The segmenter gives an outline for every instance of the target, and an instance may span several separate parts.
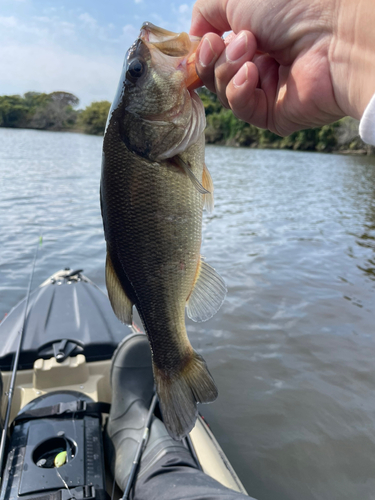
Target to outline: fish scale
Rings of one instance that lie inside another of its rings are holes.
[[[164,341],[176,335],[186,337],[185,324],[185,304],[192,287],[200,254],[202,210],[203,204],[202,196],[194,188],[187,177],[177,171],[161,164],[156,166],[146,162],[135,161],[124,144],[120,155],[117,150],[113,157],[109,156],[106,186],[103,196],[117,201],[108,205],[108,224],[116,234],[115,245],[119,248],[117,256],[137,296],[135,303],[147,330],[156,364],[172,371],[175,366],[174,357],[169,354],[170,366],[166,365],[165,348],[152,340],[162,331]],[[112,134],[117,134],[114,126],[107,130],[104,146],[105,151],[114,151],[110,144]],[[176,220],[176,211],[183,221],[182,225]],[[184,269],[179,269],[180,261],[184,261]],[[198,146],[191,146],[193,156]],[[143,311],[143,303],[147,303],[147,311]],[[177,231],[176,224],[183,227]],[[111,248],[111,240],[107,240]],[[142,274],[138,271],[142,266]]]

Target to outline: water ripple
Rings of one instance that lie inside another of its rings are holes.
[[[251,495],[263,500],[331,500],[335,498],[373,499],[375,488],[375,419],[374,318],[375,276],[375,166],[372,158],[288,152],[207,147],[206,158],[215,184],[215,209],[213,214],[204,216],[203,255],[224,277],[228,286],[227,298],[218,314],[205,324],[187,322],[189,335],[194,345],[205,357],[219,387],[219,399],[212,405],[203,405],[202,410]],[[34,251],[41,230],[45,241],[37,263],[34,284],[38,284],[53,272],[67,266],[84,269],[86,274],[104,289],[105,246],[99,204],[101,138],[76,134],[0,129],[0,319],[25,294]]]

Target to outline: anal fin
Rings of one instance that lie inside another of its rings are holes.
[[[115,314],[119,320],[126,324],[132,324],[132,310],[133,304],[126,294],[115,271],[109,254],[107,250],[106,265],[106,270],[105,275],[108,294],[111,305]]]
[[[201,257],[200,262],[198,265],[196,282],[187,302],[187,314],[190,319],[199,322],[208,320],[218,311],[224,300],[227,291],[225,283],[219,274],[208,264]]]

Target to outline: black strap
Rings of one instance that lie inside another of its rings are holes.
[[[14,425],[18,424],[22,422],[32,420],[51,417],[57,418],[59,417],[76,416],[76,414],[97,415],[104,413],[109,413],[111,404],[102,402],[91,403],[81,400],[75,400],[68,402],[64,402],[54,405],[30,410],[17,415],[13,422]]]
[[[33,497],[33,500],[69,500],[73,499],[80,500],[90,500],[99,499],[99,497],[103,497],[104,495],[97,494],[101,492],[96,492],[94,486],[90,485],[78,486],[80,487],[71,488],[68,490],[64,489],[50,492],[41,496]]]
[[[35,498],[34,500],[62,500],[61,491],[59,490],[57,491],[53,491],[44,495],[36,497]]]

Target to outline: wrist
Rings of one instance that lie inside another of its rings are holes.
[[[336,22],[329,54],[332,82],[337,103],[344,113],[360,120],[365,109],[375,92],[375,9],[372,0],[337,0],[337,9]]]

